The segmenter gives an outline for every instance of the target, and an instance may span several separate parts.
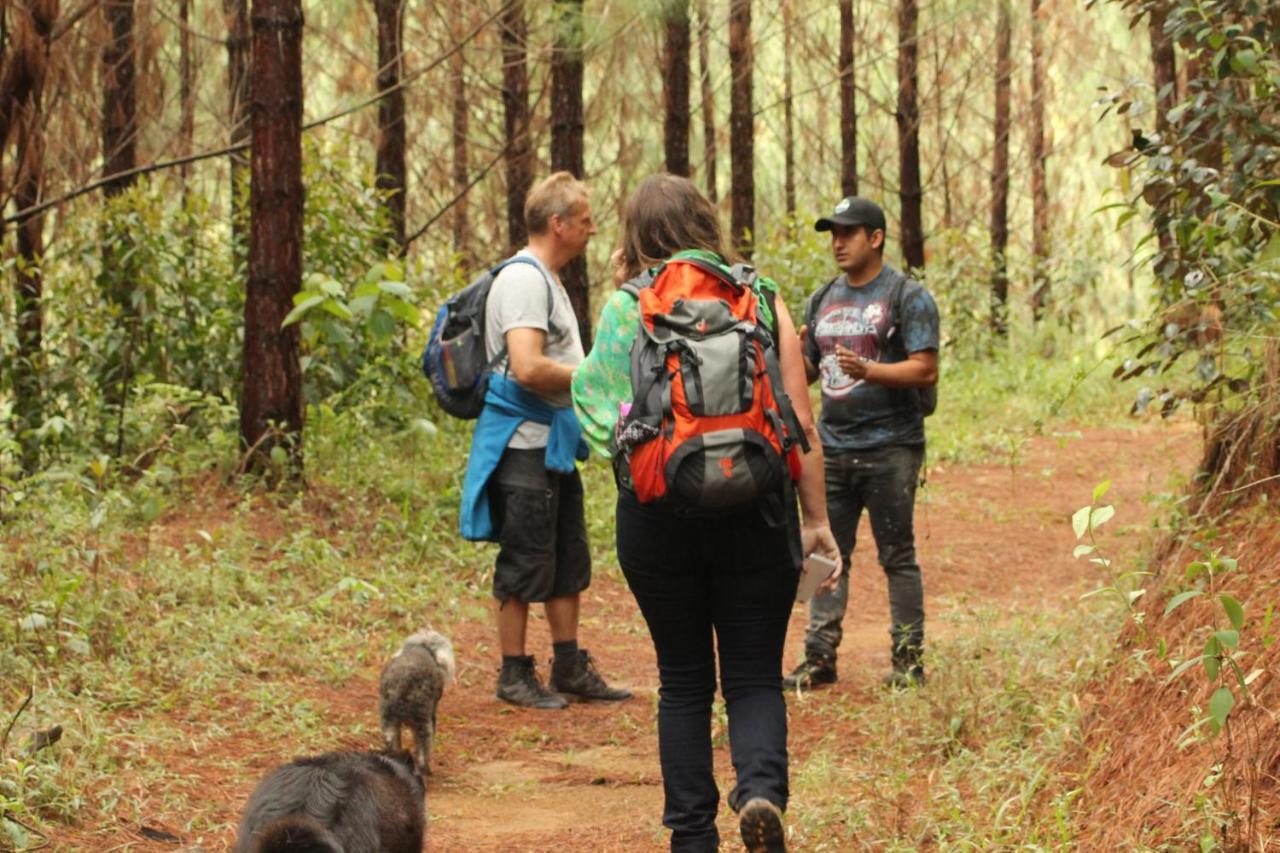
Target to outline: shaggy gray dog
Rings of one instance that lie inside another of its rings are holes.
[[[425,776],[431,773],[430,761],[436,726],[436,708],[445,688],[455,677],[456,666],[451,645],[445,637],[434,631],[423,629],[410,636],[384,667],[380,680],[380,717],[385,749],[401,750],[402,726],[411,730],[414,740],[414,752],[420,772]]]
[[[404,751],[393,754],[349,752],[335,752],[301,758],[276,768],[257,785],[246,806],[239,829],[236,853],[421,853],[425,829],[424,785],[410,755]]]

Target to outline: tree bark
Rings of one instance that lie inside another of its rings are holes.
[[[690,126],[690,40],[689,0],[668,0],[665,11],[664,90],[664,135],[666,170],[674,175],[690,176],[689,148]]]
[[[581,180],[584,176],[583,44],[583,0],[554,0],[555,33],[551,64],[551,163],[553,171],[567,171]],[[589,351],[592,338],[591,318],[589,298],[590,292],[585,257],[581,256],[572,260],[561,269],[560,278],[568,294],[577,318],[583,347]]]
[[[188,157],[194,152],[194,117],[195,111],[194,88],[194,63],[192,53],[192,45],[190,19],[190,0],[179,0],[179,26],[180,126],[180,157]],[[179,170],[185,208],[188,195],[188,186],[190,174],[190,164],[183,164]]]
[[[301,134],[303,103],[301,54],[303,21],[301,0],[255,0],[252,15],[252,120],[249,271],[246,292],[240,430],[250,470],[267,471],[271,449],[281,445],[289,455],[288,474],[300,477],[304,409],[298,325],[281,326],[300,287],[302,271],[303,199]]]
[[[899,38],[897,64],[899,82],[896,118],[899,143],[899,186],[903,256],[906,266],[913,269],[922,268],[925,262],[919,144],[919,115],[917,93],[918,40],[917,35],[918,12],[916,0],[900,0],[899,13]]]
[[[794,13],[792,0],[783,0],[782,11],[783,15],[784,57],[783,67],[784,135],[784,203],[789,229],[794,226],[796,205],[793,92],[793,75],[792,54],[794,47]]]
[[[839,63],[841,116],[840,121],[841,153],[841,183],[843,196],[858,195],[856,90],[855,85],[855,47],[856,27],[852,0],[840,0],[840,38]]]
[[[229,143],[234,146],[244,143],[251,135],[249,108],[251,101],[249,66],[250,34],[247,0],[222,0],[227,34],[226,42],[227,60]],[[240,203],[242,188],[246,187],[250,156],[246,151],[229,155],[231,197],[231,213],[233,244],[240,251],[246,242],[245,225]]]
[[[1148,22],[1153,68],[1153,76],[1157,130],[1167,139],[1170,127],[1168,114],[1178,103],[1177,71],[1174,45],[1172,39],[1164,32],[1167,10],[1165,3],[1156,3],[1150,8]]]
[[[707,196],[714,205],[718,202],[716,128],[714,114],[714,101],[709,64],[710,21],[707,9],[707,0],[699,0],[698,47],[700,78],[700,92],[703,123],[704,175]]]
[[[1009,142],[1010,134],[1010,90],[1012,74],[1010,0],[999,0],[997,11],[995,79],[994,146],[991,186],[992,196],[990,226],[992,273],[990,305],[991,309],[990,323],[993,331],[1002,336],[1007,334],[1008,277],[1006,255],[1008,236]]]
[[[513,0],[502,15],[503,98],[506,140],[505,170],[506,174],[509,247],[513,252],[526,244],[527,236],[523,211],[525,198],[532,184],[532,149],[529,136],[529,90],[526,53],[527,29],[523,0]]]
[[[463,269],[471,267],[469,210],[466,194],[469,176],[468,107],[467,91],[465,75],[466,65],[464,49],[458,49],[450,60],[452,99],[452,178],[455,196],[459,199],[453,210],[453,249]],[[462,4],[455,4],[454,9],[454,40],[460,40],[466,28],[466,13]]]
[[[35,0],[17,13],[13,26],[13,43],[6,52],[5,89],[0,97],[11,98],[0,137],[0,155],[7,147],[8,128],[15,124],[19,127],[15,175],[15,202],[19,210],[39,204],[43,181],[44,151],[42,104],[51,32],[58,13],[58,0]],[[13,431],[18,438],[20,464],[25,475],[34,474],[39,466],[39,443],[33,431],[43,422],[42,383],[41,373],[43,290],[43,214],[36,214],[16,224],[16,284],[14,298],[17,352],[13,370]]]
[[[1179,102],[1175,53],[1173,41],[1164,31],[1167,9],[1161,2],[1150,7],[1148,22],[1153,69],[1154,102],[1156,114],[1156,129],[1165,145],[1172,141],[1172,126],[1168,118],[1169,113]],[[1174,254],[1175,244],[1173,234],[1169,231],[1170,217],[1166,203],[1154,209],[1153,223],[1160,251],[1167,259]],[[1174,267],[1158,264],[1166,272]]]
[[[749,259],[754,238],[754,129],[753,92],[753,49],[751,29],[751,0],[731,0],[729,18],[729,45],[731,72],[730,154],[731,162],[731,238],[736,249]]]
[[[1046,152],[1044,128],[1045,102],[1042,45],[1042,26],[1040,18],[1040,0],[1030,0],[1031,24],[1031,126],[1030,131],[1031,181],[1033,216],[1032,262],[1033,270],[1033,287],[1031,297],[1033,320],[1040,321],[1046,310],[1050,287],[1046,267],[1048,256],[1048,202],[1046,180]]]
[[[404,0],[373,0],[378,24],[377,47],[378,61],[377,84],[379,93],[386,92],[379,101],[376,152],[376,187],[387,195],[385,199],[390,232],[385,249],[396,256],[403,256],[405,249],[405,203],[407,186],[405,106],[405,95],[399,84],[403,74],[403,20]]]
[[[135,54],[133,41],[134,17],[134,0],[104,0],[103,4],[110,31],[109,40],[103,52],[103,117],[102,132],[103,178],[132,169],[137,165],[136,152],[137,127]],[[108,199],[128,189],[135,181],[135,177],[125,177],[107,183],[103,192]]]

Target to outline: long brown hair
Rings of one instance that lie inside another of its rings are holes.
[[[624,265],[628,277],[638,275],[643,269],[657,264],[681,250],[696,249],[711,251],[731,262],[737,260],[726,247],[717,210],[688,178],[660,172],[643,179],[628,200],[623,213],[622,246]]]

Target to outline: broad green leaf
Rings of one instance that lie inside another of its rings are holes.
[[[1221,663],[1220,659],[1215,655],[1211,655],[1205,654],[1201,659],[1208,678],[1211,682],[1216,680],[1220,671]]]
[[[1089,524],[1090,514],[1092,510],[1092,506],[1086,506],[1076,511],[1072,517],[1072,526],[1077,539],[1081,538],[1089,530]]]
[[[339,299],[327,299],[321,303],[320,308],[325,311],[333,315],[342,319],[351,319],[353,315],[347,307]]]
[[[1113,517],[1115,513],[1114,507],[1110,505],[1106,505],[1097,508],[1092,511],[1089,521],[1089,529],[1095,531]]]
[[[303,298],[298,302],[285,318],[282,323],[282,327],[286,327],[297,322],[314,307],[325,301],[326,297],[318,294],[314,294]],[[299,294],[294,297],[296,301],[303,294]]]
[[[1238,631],[1243,627],[1244,621],[1244,612],[1242,607],[1239,602],[1229,595],[1221,594],[1219,599],[1233,627]]]
[[[1167,616],[1184,603],[1203,594],[1201,590],[1190,590],[1180,593],[1173,597],[1167,605],[1164,611],[1164,616]]]
[[[1080,557],[1092,553],[1095,549],[1096,546],[1089,544],[1078,544],[1073,551],[1073,557],[1078,559]]]
[[[404,298],[412,297],[412,289],[402,282],[386,280],[378,282],[378,288],[385,293]]]
[[[1239,644],[1239,632],[1235,630],[1223,630],[1214,633],[1214,637],[1223,647],[1230,648],[1237,648]]]
[[[1093,492],[1093,502],[1096,504],[1107,492],[1110,488],[1112,484],[1112,480],[1105,480],[1096,486]]]
[[[421,319],[420,311],[416,306],[399,299],[390,297],[384,300],[383,307],[402,321],[411,326],[416,327]]]
[[[1224,726],[1227,719],[1235,703],[1235,697],[1231,690],[1225,687],[1219,687],[1212,695],[1209,701],[1209,710],[1211,718],[1220,726]]]

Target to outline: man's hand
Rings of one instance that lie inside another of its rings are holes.
[[[836,351],[837,364],[844,374],[856,380],[868,380],[869,366],[873,363],[840,344],[836,344]]]

